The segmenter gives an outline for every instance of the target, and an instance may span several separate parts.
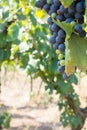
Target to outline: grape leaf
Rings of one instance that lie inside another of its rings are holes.
[[[86,6],[85,17],[87,23],[87,0],[85,0]]]
[[[74,0],[60,0],[64,7],[66,8],[70,6],[73,1]]]
[[[13,41],[17,39],[18,39],[20,26],[18,23],[15,23],[11,24],[8,28],[7,40],[8,42]]]
[[[66,50],[65,54],[66,58],[65,60],[66,64],[66,69],[65,70],[67,74],[70,74],[74,72],[75,70],[75,66],[76,66],[83,71],[86,71],[87,69],[87,38],[82,38],[75,34],[72,34],[70,38],[66,44]]]
[[[1,47],[0,49],[0,60],[1,62],[4,58],[4,51]]]
[[[78,84],[78,79],[75,74],[74,74],[70,75],[70,76],[68,80],[68,82],[72,84],[72,83],[77,84]]]

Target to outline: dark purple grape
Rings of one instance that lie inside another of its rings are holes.
[[[66,36],[66,34],[64,30],[60,29],[58,32],[58,36],[62,38],[65,38]]]
[[[84,17],[83,17],[79,19],[78,18],[78,23],[83,24],[84,22]]]
[[[72,18],[67,18],[66,21],[66,23],[70,23],[75,20]]]
[[[66,13],[65,11],[64,16],[66,19],[71,17],[71,16],[67,11]]]
[[[45,5],[47,2],[47,0],[40,0],[43,5]]]
[[[56,20],[62,21],[66,20],[65,19],[63,15],[57,15]]]
[[[58,8],[58,6],[54,4],[52,4],[50,8],[50,9],[52,12],[56,12]]]
[[[58,47],[58,48],[61,52],[65,52],[65,44],[60,44]]]
[[[56,37],[55,36],[51,36],[49,40],[49,42],[53,44],[54,43],[56,42]]]
[[[76,11],[80,13],[84,11],[86,6],[85,3],[86,2],[80,1],[82,2],[78,2],[76,5]]]
[[[50,25],[49,28],[50,31],[53,35],[52,26],[53,25]]]
[[[51,1],[51,4],[55,3],[52,1],[54,0],[49,0]]]
[[[75,15],[76,20],[77,19],[81,19],[83,16],[83,14],[76,12]]]
[[[58,49],[58,44],[56,43],[54,43],[53,46],[54,49]]]
[[[58,6],[62,5],[61,4],[59,0],[53,0],[54,4],[56,4]]]
[[[52,23],[53,25],[52,19],[50,16],[47,20],[47,23],[51,25]]]
[[[86,33],[83,29],[79,34],[80,37],[85,37],[86,35]]]
[[[80,24],[76,24],[74,28],[74,31],[78,33],[80,33],[82,30],[82,26]]]
[[[60,13],[63,14],[64,14],[65,10],[64,6],[62,4],[59,9]]]
[[[57,13],[59,15],[61,15],[61,12],[58,8]]]
[[[74,1],[68,9],[68,13],[72,16],[74,15],[75,11],[75,4]]]
[[[76,11],[70,8],[68,8],[68,13],[72,16],[73,16],[75,12]]]
[[[64,73],[65,69],[65,66],[58,66],[58,72],[60,73]]]
[[[53,12],[52,10],[49,10],[48,14],[51,16]]]
[[[50,5],[49,4],[45,4],[43,7],[43,8],[47,13],[50,9]]]
[[[43,6],[44,5],[40,2],[42,1],[36,1],[35,6],[38,8],[42,8]]]
[[[58,32],[60,28],[54,23],[53,25],[52,23],[52,31],[57,32]]]
[[[62,38],[59,36],[56,37],[56,41],[59,45],[59,43],[64,43],[65,42],[65,38]]]
[[[57,32],[53,32],[53,36],[57,37],[58,36]]]

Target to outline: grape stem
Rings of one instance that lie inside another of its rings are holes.
[[[83,127],[85,121],[87,117],[87,107],[85,108],[76,108],[75,104],[73,100],[74,99],[71,99],[68,95],[66,98],[69,105],[72,110],[73,108],[74,113],[78,116],[78,115],[81,116],[82,122],[82,124],[79,124],[77,128],[75,129],[76,128],[73,129],[72,127],[72,130],[81,130]]]

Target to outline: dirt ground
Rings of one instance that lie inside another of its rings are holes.
[[[1,76],[2,82],[2,86],[1,91],[2,89],[1,97],[2,111],[7,110],[11,113],[12,117],[11,124],[11,128],[8,130],[70,130],[70,128],[69,127],[65,128],[63,128],[59,120],[60,114],[58,110],[57,101],[58,103],[58,95],[55,95],[55,91],[54,94],[50,96],[44,89],[44,84],[42,85],[39,96],[37,93],[40,86],[41,80],[40,78],[37,79],[33,81],[33,84],[32,84],[34,92],[30,93],[30,86],[31,88],[30,79],[25,74],[18,70],[12,72],[6,73],[3,69]],[[81,105],[83,107],[87,106],[87,90],[86,92],[87,86],[87,77],[84,75],[82,75],[82,77],[79,83],[79,88],[78,86],[74,86],[77,93],[80,95]],[[87,130],[87,123],[86,122],[84,128],[86,128],[85,130]]]

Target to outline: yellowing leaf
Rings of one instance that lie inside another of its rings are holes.
[[[43,18],[45,16],[45,12],[42,10],[36,10],[35,15],[35,16],[39,18]]]
[[[27,6],[27,2],[24,0],[20,0],[20,6],[22,7],[24,14],[24,15],[28,15],[29,11],[30,12],[31,9],[28,4]]]
[[[30,7],[28,6],[27,5],[24,9],[24,14],[27,15],[28,15],[28,14],[30,11]]]
[[[87,32],[87,27],[85,27],[85,31]]]
[[[27,4],[26,3],[26,1],[24,0],[20,0],[20,3],[23,5]]]

